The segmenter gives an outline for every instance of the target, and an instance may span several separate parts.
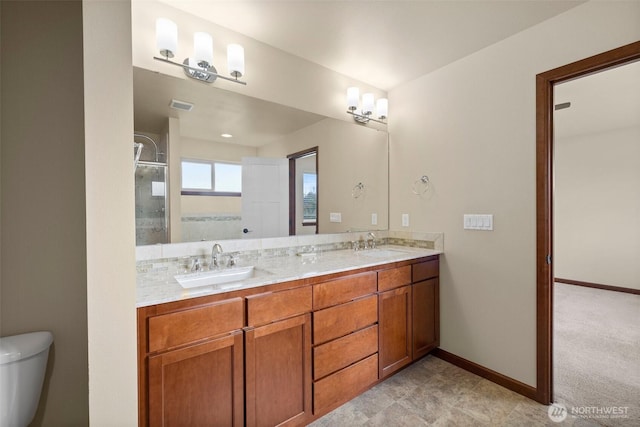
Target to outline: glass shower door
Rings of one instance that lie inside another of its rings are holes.
[[[168,223],[167,194],[167,187],[166,183],[167,169],[167,165],[148,162],[139,161],[135,173],[135,207],[136,229],[136,245],[148,245],[160,243],[168,243],[169,238]]]

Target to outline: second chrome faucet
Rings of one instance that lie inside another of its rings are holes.
[[[223,250],[220,244],[215,243],[212,248],[210,269],[216,269],[222,267],[232,267],[236,265],[236,262],[234,257],[234,253],[223,254],[227,257],[226,263],[222,263]]]
[[[218,268],[219,266],[220,257],[223,252],[223,250],[220,244],[216,243],[215,243],[212,248],[211,261],[211,266],[214,268]]]

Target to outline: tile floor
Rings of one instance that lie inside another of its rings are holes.
[[[424,358],[311,424],[312,427],[381,426],[389,427],[396,426],[511,426],[600,426],[592,420],[569,417],[561,423],[554,423],[547,415],[547,407],[435,357],[429,355]]]

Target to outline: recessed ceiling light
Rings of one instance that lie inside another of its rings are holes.
[[[226,138],[232,138],[233,136],[233,135],[228,133],[225,133],[221,134],[221,137]]]

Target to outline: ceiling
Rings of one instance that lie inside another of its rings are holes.
[[[442,67],[559,14],[584,2],[561,0],[549,1],[533,0],[491,1],[481,0],[365,1],[291,0],[227,1],[209,0],[159,0],[164,3],[265,43],[284,51],[386,91]]]
[[[640,127],[640,60],[626,65],[613,68],[597,73],[556,85],[554,89],[554,104],[559,104],[571,102],[570,108],[557,110],[554,114],[554,130],[556,139],[566,138],[579,135],[590,134],[633,127]]]

